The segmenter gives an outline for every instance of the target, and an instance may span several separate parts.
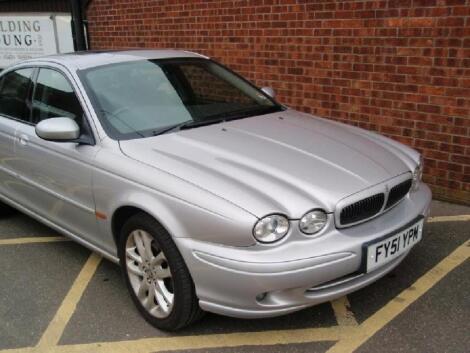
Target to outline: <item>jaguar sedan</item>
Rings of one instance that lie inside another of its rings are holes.
[[[0,77],[0,196],[2,213],[13,207],[35,218],[121,266],[130,295],[145,319],[158,328],[174,331],[194,322],[206,311],[241,318],[258,318],[282,315],[342,296],[376,281],[397,266],[421,238],[424,220],[428,214],[431,197],[430,189],[421,181],[422,165],[419,153],[397,142],[368,131],[295,111],[276,102],[272,88],[260,89],[227,68],[204,56],[184,51],[162,50],[75,53],[29,60],[4,70]]]

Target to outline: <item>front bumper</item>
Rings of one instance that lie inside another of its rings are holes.
[[[393,232],[419,216],[428,216],[431,199],[431,193],[428,187],[422,183],[417,191],[411,193],[397,205],[377,218],[349,228],[336,229],[332,218],[329,227],[312,239],[299,232],[297,224],[293,224],[290,232],[281,243],[270,246],[260,245],[244,248],[227,247],[222,245],[202,242],[187,238],[176,238],[175,240],[193,277],[201,308],[207,311],[240,318],[256,318],[276,316],[296,311],[309,306],[332,300],[359,289],[379,279],[399,264],[407,254],[406,253],[374,271],[366,274],[360,272],[363,244]]]

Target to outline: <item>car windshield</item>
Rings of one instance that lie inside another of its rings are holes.
[[[281,111],[282,107],[264,93],[242,78],[219,64],[207,59],[164,59],[160,60],[143,60],[105,65],[82,71],[80,75],[97,113],[107,133],[113,138],[118,140],[139,138],[153,136],[182,129],[186,129],[214,123]]]

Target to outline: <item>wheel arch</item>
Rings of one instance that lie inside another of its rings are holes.
[[[113,239],[117,247],[119,241],[120,231],[124,225],[126,221],[136,214],[140,213],[145,211],[137,207],[133,206],[121,206],[113,213],[111,221],[111,227]]]
[[[114,242],[117,248],[119,242],[120,232],[125,223],[132,217],[137,214],[142,213],[147,215],[151,217],[172,236],[171,232],[165,224],[155,215],[141,207],[133,205],[123,205],[116,209],[113,213],[111,220],[111,229]]]

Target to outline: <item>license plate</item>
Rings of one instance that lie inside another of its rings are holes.
[[[371,244],[368,244],[366,249],[367,265],[366,272],[370,272],[388,263],[406,252],[421,240],[424,221],[424,219],[422,219],[404,229]]]

